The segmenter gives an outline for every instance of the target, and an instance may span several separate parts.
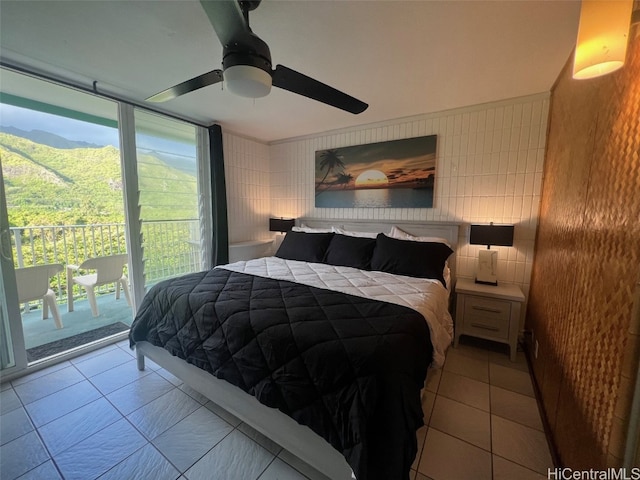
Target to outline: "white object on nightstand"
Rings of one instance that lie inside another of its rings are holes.
[[[248,260],[265,256],[269,256],[272,255],[273,239],[266,240],[256,240],[231,243],[229,246],[229,263],[231,263],[242,260]]]
[[[508,344],[510,348],[510,361],[516,361],[517,344],[521,307],[525,298],[520,288],[512,284],[501,284],[497,286],[478,284],[471,280],[458,278],[455,289],[457,297],[456,308],[454,347],[457,347],[460,335],[467,335]]]

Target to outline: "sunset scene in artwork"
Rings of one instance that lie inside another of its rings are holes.
[[[355,187],[371,188],[374,187],[383,186],[381,185],[388,186],[389,181],[386,175],[382,172],[378,170],[366,170],[357,177],[355,181]]]
[[[323,207],[338,206],[393,207],[400,202],[402,208],[407,207],[407,203],[420,207],[430,207],[432,203],[436,164],[436,135],[316,151],[315,189],[316,193],[316,206]],[[367,190],[379,190],[378,194],[363,192]],[[406,192],[394,192],[401,189]]]

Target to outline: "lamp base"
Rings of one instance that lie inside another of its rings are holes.
[[[497,260],[498,252],[495,250],[488,250],[479,250],[478,263],[476,275],[476,283],[479,283],[497,286]]]

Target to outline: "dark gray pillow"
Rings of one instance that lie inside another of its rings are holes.
[[[280,258],[317,263],[322,263],[325,257],[326,252],[334,233],[309,233],[289,231],[286,235],[275,256]]]
[[[452,249],[443,243],[433,242],[420,242],[390,238],[383,234],[379,234],[376,239],[376,244],[371,263],[371,270],[415,277],[437,279],[446,287],[443,272],[446,260],[453,253]]]
[[[376,239],[370,238],[356,237],[338,234],[335,234],[330,243],[325,256],[324,262],[331,265],[352,267],[364,270],[371,270],[371,260],[376,243]]]

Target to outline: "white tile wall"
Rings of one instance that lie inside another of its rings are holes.
[[[323,218],[406,220],[413,221],[450,221],[465,224],[480,222],[516,224],[514,248],[499,247],[498,281],[516,283],[528,294],[541,189],[549,100],[548,92],[531,96],[357,127],[278,142],[270,145],[270,208],[272,214],[296,217],[305,216]],[[317,209],[314,205],[314,155],[316,150],[420,136],[438,134],[437,170],[434,209]],[[458,276],[474,277],[478,247],[468,245],[468,227],[461,229],[460,247],[458,251]]]
[[[225,178],[227,194],[229,230],[229,242],[234,243],[254,240],[269,239],[273,236],[268,230],[268,223],[271,212],[270,205],[270,186],[269,181],[270,175],[269,146],[263,143],[226,132],[222,134],[225,162]]]
[[[513,248],[499,247],[498,281],[520,285],[528,298],[540,199],[549,102],[547,93],[346,129],[282,141],[269,145],[225,131],[223,136],[230,236],[230,243],[273,238],[268,229],[269,216],[422,221],[457,221],[463,225],[458,252],[458,276],[472,278],[475,273],[478,246],[468,245],[468,224],[485,222],[516,224],[515,244]],[[316,209],[314,205],[314,155],[316,150],[427,135],[438,134],[437,170],[434,209]]]

